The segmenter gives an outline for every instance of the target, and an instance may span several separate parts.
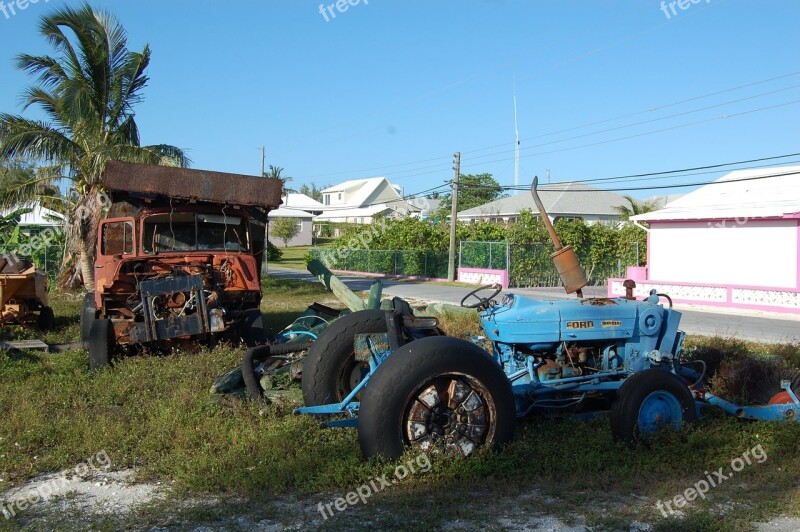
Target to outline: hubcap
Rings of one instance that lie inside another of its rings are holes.
[[[477,447],[485,443],[489,435],[493,416],[491,399],[486,389],[478,382],[466,376],[460,375],[438,377],[422,385],[412,397],[404,420],[405,436],[408,443],[426,451],[434,447],[443,447],[445,451],[458,453],[466,456],[474,452]]]
[[[680,403],[676,397],[670,393],[663,391],[657,391],[648,395],[641,404],[638,421],[639,431],[642,434],[650,434],[669,425],[675,430],[679,430],[683,419],[682,409]]]

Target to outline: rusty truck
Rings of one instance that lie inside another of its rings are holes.
[[[81,341],[88,351],[90,368],[96,369],[109,365],[116,357],[145,350],[158,352],[216,342],[225,339],[253,346],[267,342],[261,312],[261,274],[265,248],[267,214],[280,205],[282,188],[280,180],[198,170],[110,161],[102,177],[102,183],[110,202],[107,215],[99,224],[94,269],[94,290],[86,294],[81,313]]]

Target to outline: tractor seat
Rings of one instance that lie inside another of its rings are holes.
[[[431,336],[444,336],[445,334],[439,327],[439,322],[437,318],[428,316],[415,316],[412,308],[406,301],[396,296],[392,301],[395,314],[401,316],[403,328],[410,341]]]

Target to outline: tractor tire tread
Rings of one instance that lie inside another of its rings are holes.
[[[495,403],[495,431],[491,446],[494,451],[513,440],[516,424],[516,410],[511,384],[502,370],[485,350],[467,341],[450,337],[428,337],[407,344],[393,353],[378,367],[364,390],[359,412],[358,434],[361,450],[365,458],[380,456],[395,460],[406,450],[401,425],[409,397],[427,380],[439,374],[452,373],[464,373],[481,382],[487,389]]]
[[[337,373],[341,366],[353,352],[354,337],[359,334],[380,333],[387,333],[385,311],[369,309],[352,313],[338,319],[317,338],[309,350],[304,363],[301,384],[305,406],[317,406],[339,401],[344,398],[337,398]]]

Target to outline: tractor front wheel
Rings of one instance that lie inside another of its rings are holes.
[[[612,407],[611,420],[612,434],[614,439],[634,445],[647,439],[648,436],[666,427],[678,431],[685,422],[693,422],[696,418],[696,407],[691,393],[685,384],[675,375],[667,371],[656,369],[649,369],[634,374],[625,381],[617,392],[617,399]]]
[[[483,350],[470,342],[450,337],[428,337],[406,344],[388,357],[377,369],[364,390],[359,412],[358,433],[362,453],[367,458],[378,456],[394,459],[399,458],[408,446],[424,452],[441,451],[468,456],[480,447],[499,448],[513,439],[516,422],[516,413],[511,384],[498,364]]]

